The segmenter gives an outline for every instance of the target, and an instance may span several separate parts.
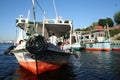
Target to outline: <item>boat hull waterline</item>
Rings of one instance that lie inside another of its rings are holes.
[[[111,50],[110,46],[110,42],[97,42],[95,43],[86,43],[85,46],[85,50],[100,51],[110,51]]]
[[[35,58],[31,58],[32,55],[30,53],[26,52],[17,52],[17,53],[13,51],[13,53],[18,61],[19,65],[35,74],[40,74],[44,72],[54,70],[60,68],[67,63],[68,62],[66,62],[70,55],[69,54],[65,54],[65,55],[61,53],[56,53],[56,55],[53,51],[53,53],[48,52],[48,54],[43,55],[40,57],[39,58],[41,59],[37,59],[37,63],[37,67],[36,67],[36,62]],[[37,68],[38,67],[38,70],[37,72]],[[53,57],[54,55],[54,59]],[[43,57],[44,56],[46,57]]]

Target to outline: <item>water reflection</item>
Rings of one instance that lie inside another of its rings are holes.
[[[111,57],[111,66],[113,70],[117,77],[119,77],[120,80],[120,52],[118,51],[114,52],[116,51],[112,52]]]
[[[67,71],[66,67],[68,66],[63,66],[62,68],[55,70],[43,73],[38,75],[39,80],[69,80],[67,76],[67,72],[66,69]],[[17,72],[14,77],[14,80],[37,80],[37,75],[34,74],[20,66],[18,70],[17,71]],[[16,76],[16,74],[17,74],[17,75]]]
[[[39,75],[38,76],[39,76],[39,80],[120,80],[120,52],[102,52],[96,51],[98,52],[88,51],[83,51],[79,52],[80,51],[76,52],[76,55],[72,55],[68,60],[68,64],[67,65],[62,67],[62,68],[56,70],[43,73]],[[15,78],[18,78],[13,80],[37,80],[37,76],[27,70],[21,67],[19,67],[19,69],[17,71],[17,77]]]
[[[71,67],[71,73],[70,73],[72,77],[72,80],[120,80],[120,78],[118,78],[120,74],[119,75],[120,71],[120,53],[118,52],[109,52],[93,51],[81,51],[83,52],[79,52],[80,56],[78,60],[78,57],[77,59],[72,57],[71,61],[77,61],[76,63],[80,63],[76,66],[76,65],[74,62],[73,65]],[[117,57],[115,56],[116,54],[117,56]]]
[[[97,51],[86,51],[82,50],[84,51],[79,51],[74,54],[76,55],[72,55],[68,60],[68,62],[67,66],[63,66],[62,68],[52,71],[47,72],[39,75],[39,80],[120,80],[120,52],[118,51],[105,52]],[[16,58],[15,59],[14,55],[5,55],[3,54],[4,50],[5,50],[12,44],[2,44],[2,47],[0,44],[0,80],[37,80],[36,77],[37,79],[36,75],[35,75],[27,70],[21,67],[19,67],[19,63],[18,65]]]

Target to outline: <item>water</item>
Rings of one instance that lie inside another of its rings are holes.
[[[87,51],[83,51],[79,52],[80,51],[76,52],[76,56],[72,56],[70,57],[67,65],[57,70],[51,71],[38,75],[39,79],[40,80],[120,80],[120,52],[116,51],[118,52],[113,51],[111,52],[102,52],[96,51],[98,52]],[[6,49],[13,44],[0,44],[0,80],[36,80],[37,76],[33,74],[25,69],[19,66],[15,57],[13,56],[15,55],[8,54],[10,55],[5,55],[3,54]]]

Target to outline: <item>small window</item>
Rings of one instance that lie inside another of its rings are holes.
[[[62,21],[58,21],[61,23],[62,23]]]
[[[83,37],[80,38],[83,39]]]
[[[65,22],[64,20],[64,23],[68,23],[70,22],[66,20]]]
[[[91,35],[91,37],[94,37],[94,35]]]

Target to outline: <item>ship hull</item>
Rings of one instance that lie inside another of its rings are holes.
[[[35,74],[39,74],[43,73],[44,72],[54,70],[59,68],[65,64],[52,64],[40,61],[37,62],[38,69],[38,73],[37,72],[36,64],[35,61],[31,62],[30,61],[28,62],[23,62],[21,61],[19,62],[20,66],[21,66],[26,69],[30,71]]]
[[[71,46],[74,51],[79,51],[83,49],[85,49],[79,44],[81,43],[73,43]]]
[[[111,45],[112,50],[115,51],[120,51],[120,44],[116,44],[118,45]]]
[[[33,55],[28,52],[24,52],[26,51],[19,52],[13,51],[13,53],[18,61],[19,65],[35,74],[40,74],[44,72],[54,70],[59,68],[66,64],[68,59],[70,55],[69,54],[57,53],[52,52],[48,51],[48,53],[44,53],[43,55],[37,56],[37,59],[36,59],[34,55]],[[37,64],[36,65],[36,60],[37,60]]]
[[[111,49],[111,48],[110,44],[111,46],[110,42],[97,42],[95,43],[86,43],[85,46],[85,50],[100,51],[110,51]]]
[[[111,47],[113,51],[120,51],[120,40],[111,40]]]

